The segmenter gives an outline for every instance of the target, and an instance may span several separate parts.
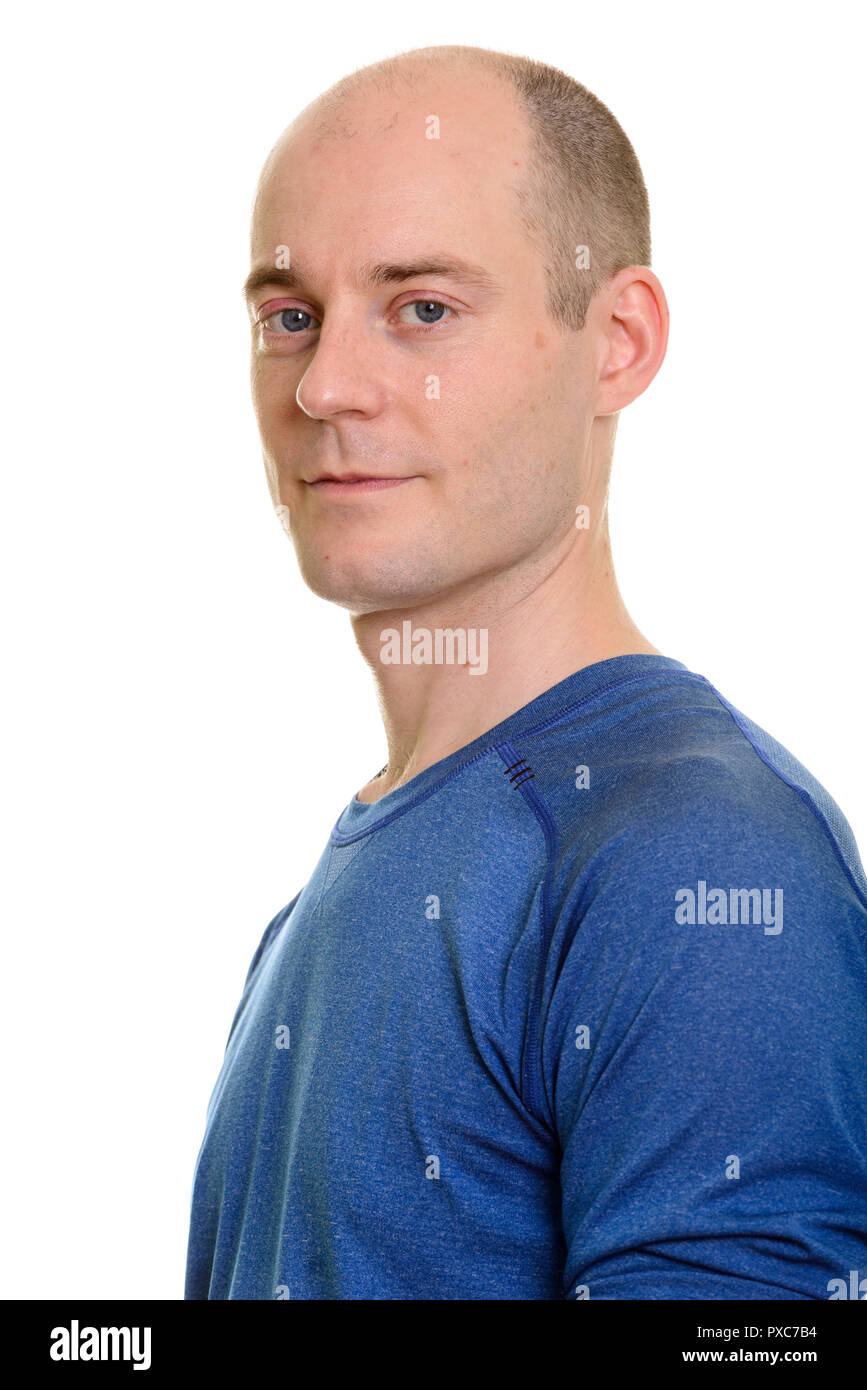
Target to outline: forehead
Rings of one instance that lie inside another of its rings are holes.
[[[314,257],[326,261],[339,254],[362,260],[415,253],[421,243],[448,246],[456,254],[502,258],[521,233],[517,189],[527,176],[530,153],[530,133],[514,96],[498,82],[476,75],[472,79],[449,76],[391,90],[363,89],[328,116],[312,108],[278,142],[262,175],[252,225],[252,261],[272,256],[276,245],[288,245],[308,262]]]

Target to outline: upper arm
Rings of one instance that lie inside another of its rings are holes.
[[[682,823],[639,841],[626,835],[613,856],[597,864],[555,937],[542,1023],[542,1064],[546,1095],[561,1146],[562,1219],[567,1250],[565,1297],[662,1299],[829,1298],[829,1281],[867,1272],[867,949],[864,908],[830,858],[807,856],[797,836],[769,836],[747,819],[722,827],[714,821]],[[781,889],[781,931],[771,923],[676,923],[677,890],[697,887],[702,879],[708,888]]]

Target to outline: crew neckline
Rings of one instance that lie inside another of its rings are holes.
[[[656,672],[693,674],[685,664],[673,658],[647,653],[634,653],[606,659],[581,668],[563,679],[472,741],[424,769],[413,778],[370,803],[363,803],[354,795],[339,816],[330,836],[332,844],[345,844],[402,813],[418,800],[427,796],[445,780],[504,740],[520,736],[554,718],[557,714],[627,680]]]

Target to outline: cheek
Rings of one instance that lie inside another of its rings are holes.
[[[272,504],[276,506],[280,503],[279,490],[279,481],[276,468],[272,459],[267,453],[263,453],[263,458],[267,485]]]
[[[263,383],[261,369],[254,359],[251,369],[250,379],[251,397],[255,415],[261,432],[263,431],[266,421],[266,415],[263,407],[264,401]]]
[[[251,367],[250,383],[253,406],[261,432],[265,435],[291,420],[300,411],[295,398],[296,384],[293,379],[288,379],[284,363],[282,371],[274,369],[280,365],[254,357]]]
[[[534,537],[557,528],[558,518],[571,516],[571,496],[579,452],[572,416],[564,408],[562,394],[528,390],[525,379],[510,400],[499,388],[480,410],[467,409],[454,436],[454,462],[448,473],[455,524],[470,530],[501,528],[515,537]]]

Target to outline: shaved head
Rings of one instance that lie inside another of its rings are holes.
[[[649,203],[642,172],[631,143],[610,110],[585,87],[555,67],[524,57],[472,46],[444,45],[408,51],[355,70],[314,100],[280,138],[263,170],[263,179],[293,133],[313,126],[322,141],[354,138],[364,119],[358,97],[370,92],[405,94],[415,91],[425,78],[460,79],[509,93],[527,155],[513,190],[516,215],[544,263],[550,316],[561,328],[582,329],[589,303],[601,287],[626,265],[651,265]]]

